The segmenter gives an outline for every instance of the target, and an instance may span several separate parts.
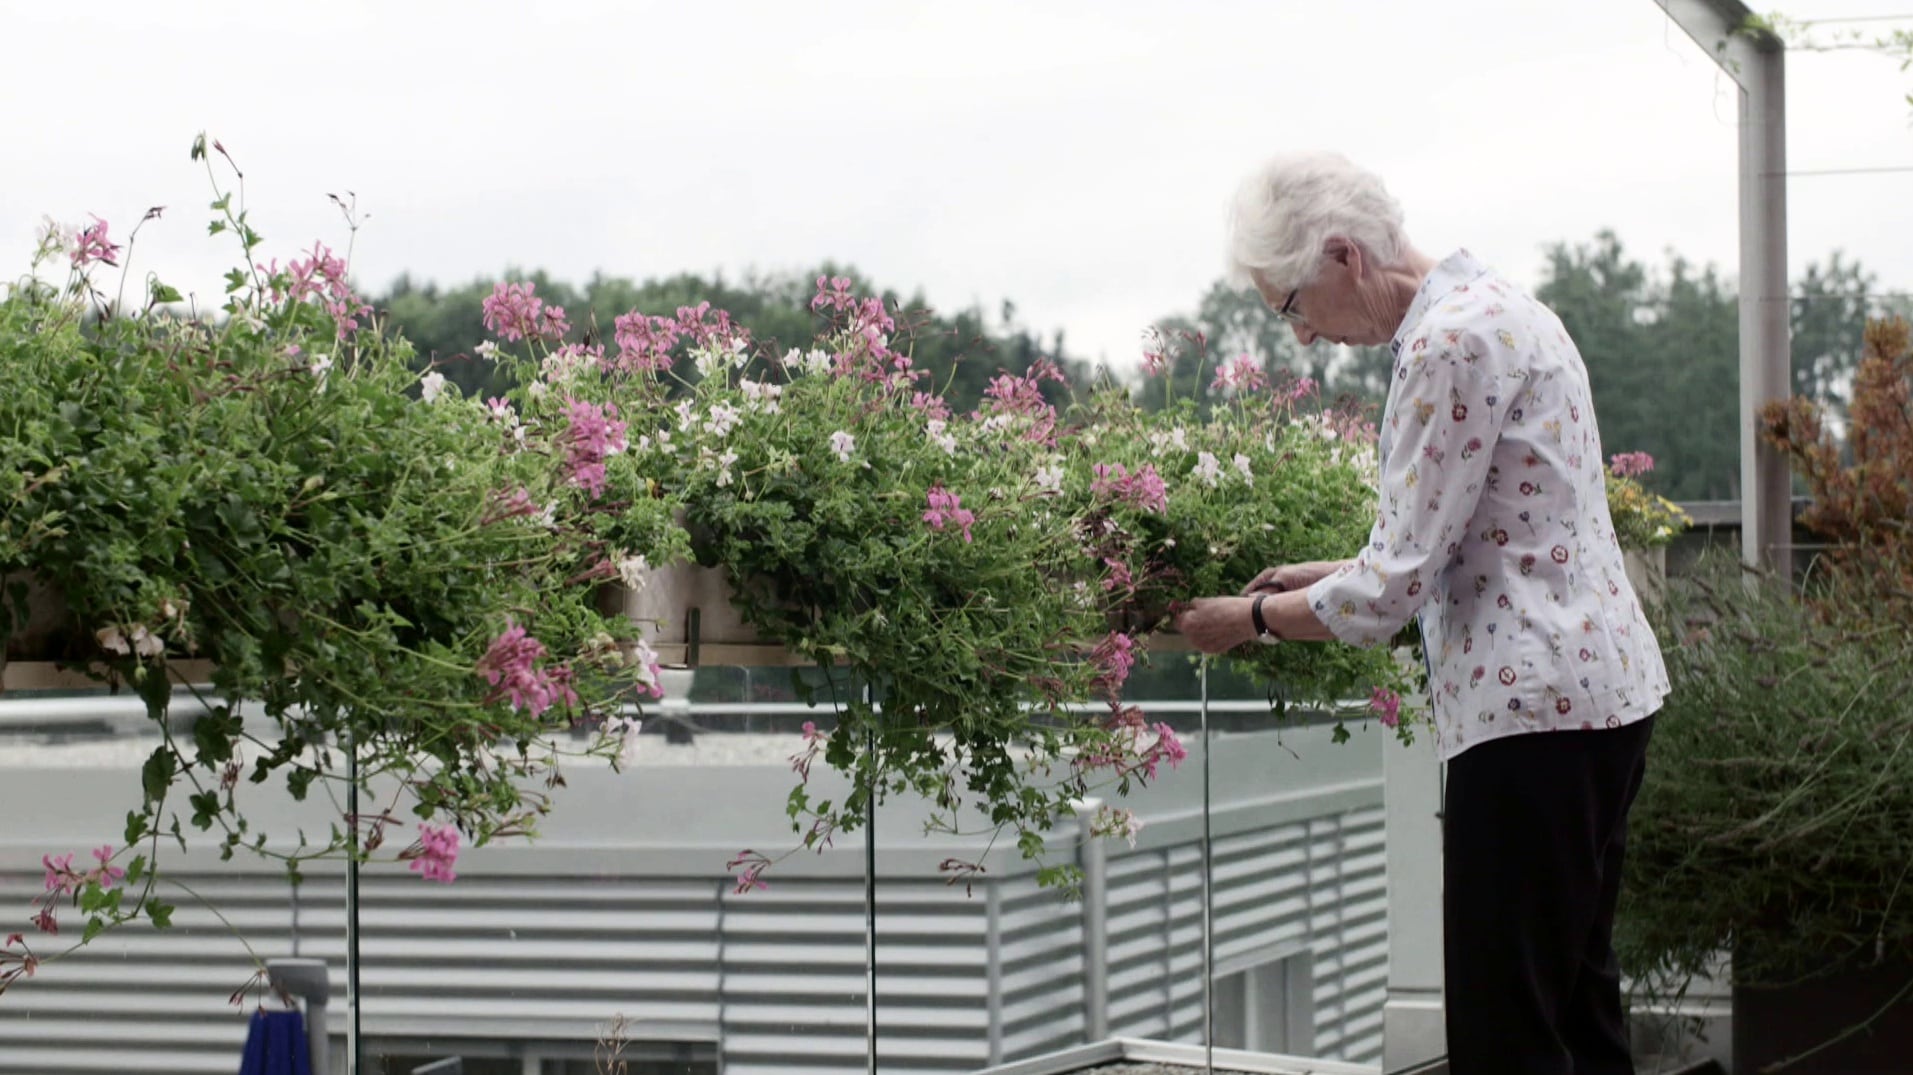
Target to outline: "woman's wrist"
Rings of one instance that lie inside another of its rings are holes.
[[[1282,636],[1268,621],[1265,611],[1265,603],[1271,595],[1267,593],[1259,593],[1252,599],[1250,607],[1251,627],[1255,640],[1268,645],[1282,640]]]

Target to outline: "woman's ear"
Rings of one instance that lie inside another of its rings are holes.
[[[1323,242],[1323,256],[1345,266],[1350,277],[1359,279],[1362,275],[1365,267],[1360,247],[1344,237],[1332,236]]]

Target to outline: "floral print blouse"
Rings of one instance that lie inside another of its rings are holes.
[[[1385,644],[1413,617],[1420,617],[1439,757],[1446,761],[1476,743],[1525,732],[1617,727],[1652,715],[1669,689],[1660,651],[1624,569],[1605,494],[1605,466],[1584,362],[1554,313],[1462,250],[1442,261],[1425,279],[1391,345],[1396,358],[1379,438],[1381,473],[1378,513],[1368,543],[1351,563],[1310,587],[1312,610],[1341,641],[1364,646]]]

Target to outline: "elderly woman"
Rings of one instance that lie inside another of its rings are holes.
[[[1271,566],[1236,596],[1200,599],[1180,617],[1180,628],[1201,650],[1218,653],[1248,642],[1387,644],[1411,618],[1418,618],[1428,663],[1434,741],[1448,769],[1443,816],[1446,1014],[1450,1067],[1458,1075],[1632,1072],[1610,934],[1624,851],[1627,813],[1642,779],[1652,717],[1669,688],[1657,645],[1626,575],[1604,493],[1605,470],[1587,373],[1573,342],[1551,310],[1463,250],[1436,261],[1413,248],[1403,234],[1401,208],[1378,179],[1338,156],[1324,154],[1275,159],[1246,179],[1234,201],[1229,246],[1234,269],[1308,344],[1389,345],[1396,357],[1380,429],[1381,491],[1369,542],[1348,561]]]

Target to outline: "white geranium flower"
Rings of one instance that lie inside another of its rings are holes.
[[[851,454],[855,451],[855,439],[853,435],[841,430],[832,433],[830,439],[830,450],[837,455],[841,462],[849,462]]]
[[[746,399],[748,409],[767,414],[779,413],[783,386],[775,384],[744,379],[740,381],[740,387]]]
[[[160,655],[164,648],[163,640],[158,636],[150,633],[144,625],[135,625],[133,629],[132,642],[132,648],[135,654],[141,657],[152,657]]]
[[[1215,488],[1219,483],[1221,473],[1219,460],[1211,453],[1206,451],[1198,452],[1198,462],[1192,471],[1193,475],[1207,487]]]
[[[947,421],[943,419],[930,419],[926,425],[926,434],[929,440],[947,455],[954,456],[956,448],[956,440],[953,434],[946,433]]]
[[[421,378],[421,391],[422,399],[427,403],[435,403],[444,391],[447,381],[445,377],[436,371],[430,371]]]
[[[740,419],[740,412],[734,407],[722,402],[712,404],[709,416],[704,424],[704,429],[712,435],[720,439],[729,435]]]
[[[622,772],[634,766],[638,758],[639,736],[642,726],[640,718],[608,717],[602,725],[602,731],[608,741],[614,736],[618,737],[619,748],[613,762],[614,771]]]
[[[643,588],[648,578],[650,567],[645,557],[641,555],[634,556],[621,554],[614,561],[617,574],[622,584],[629,589],[635,591]]]
[[[1233,457],[1233,465],[1243,478],[1246,483],[1253,484],[1253,473],[1250,459],[1246,454],[1236,453]]]
[[[96,631],[96,640],[104,651],[121,655],[126,655],[131,652],[131,648],[118,626],[109,626]]]

